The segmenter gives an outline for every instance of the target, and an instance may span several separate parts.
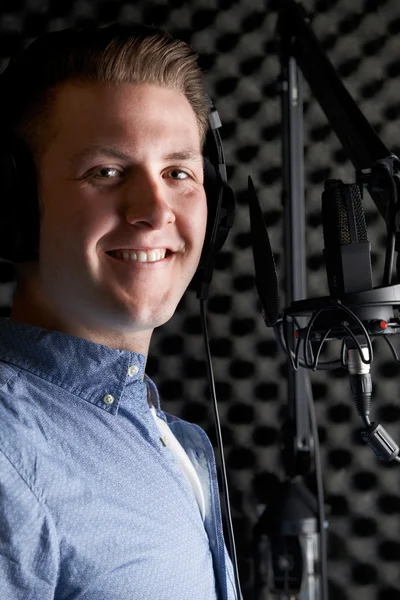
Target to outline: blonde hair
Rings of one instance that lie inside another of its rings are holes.
[[[205,89],[202,73],[197,63],[198,56],[185,42],[175,39],[165,31],[140,25],[134,26],[112,25],[106,27],[88,30],[78,30],[70,29],[47,34],[37,39],[12,62],[1,77],[4,101],[9,105],[1,108],[13,126],[13,134],[23,139],[35,154],[41,151],[46,141],[46,129],[42,123],[50,113],[55,92],[66,81],[98,82],[110,84],[135,83],[147,83],[169,88],[183,93],[192,107],[198,122],[200,137],[203,145],[208,127],[209,100]]]

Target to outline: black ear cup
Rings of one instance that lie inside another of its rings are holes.
[[[207,255],[207,249],[212,245],[214,253],[221,249],[226,239],[233,222],[235,205],[233,191],[221,177],[213,164],[205,156],[204,161],[204,186],[207,198],[208,208],[208,212],[207,227],[202,258]]]
[[[4,136],[0,148],[0,203],[1,207],[0,230],[0,258],[14,262],[24,262],[28,260],[36,260],[38,256],[39,222],[39,210],[37,192],[37,183],[35,166],[28,150],[23,142]]]
[[[209,129],[207,133],[204,151],[204,162],[205,184],[206,194],[211,189],[209,221],[207,230],[212,232],[210,238],[206,238],[207,243],[212,245],[212,252],[216,252],[222,247],[233,224],[235,207],[235,200],[233,191],[228,184],[227,177],[225,160],[222,142],[219,131],[221,125],[221,121],[218,112],[209,98]]]
[[[233,224],[235,208],[235,200],[233,191],[227,183],[225,159],[221,139],[217,130],[221,125],[218,114],[210,101],[210,125],[207,135],[203,153],[204,163],[204,186],[207,198],[208,214],[206,233],[200,263],[191,286],[196,289],[198,298],[206,299],[208,295],[208,288],[212,278],[216,254],[222,247]]]

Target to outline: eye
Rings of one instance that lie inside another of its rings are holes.
[[[189,178],[190,176],[187,172],[179,169],[173,169],[167,172],[172,179],[177,180],[184,180]]]
[[[120,171],[117,169],[113,167],[102,167],[92,172],[92,175],[101,178],[112,179],[117,177],[120,175]]]

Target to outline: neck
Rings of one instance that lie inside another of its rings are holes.
[[[67,320],[54,309],[42,294],[39,286],[34,284],[35,279],[23,278],[19,279],[14,295],[11,313],[12,320],[44,328],[48,330],[59,331],[71,335],[89,340],[95,343],[105,345],[115,349],[126,350],[148,356],[149,347],[152,334],[152,330],[138,331],[131,331],[127,328],[115,329],[107,329],[101,326],[79,323],[75,320]]]

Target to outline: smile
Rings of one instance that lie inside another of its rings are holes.
[[[160,261],[164,259],[166,255],[167,251],[166,249],[153,249],[148,251],[140,250],[114,250],[107,253],[111,256],[128,261],[135,261],[143,263],[151,263]]]

